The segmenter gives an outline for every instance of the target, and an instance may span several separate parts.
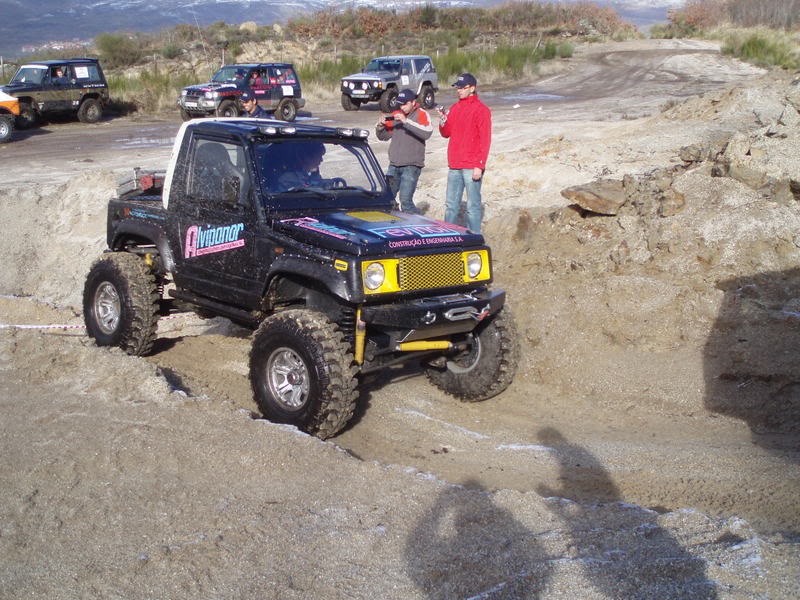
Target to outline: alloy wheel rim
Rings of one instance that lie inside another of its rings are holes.
[[[307,400],[310,386],[310,376],[307,366],[300,356],[292,349],[284,347],[276,350],[269,356],[266,369],[269,388],[272,396],[287,409],[296,410],[302,407]]]
[[[95,293],[94,300],[94,311],[96,320],[99,328],[105,334],[112,334],[118,327],[121,315],[121,304],[119,295],[115,286],[109,282],[102,282],[98,287]]]

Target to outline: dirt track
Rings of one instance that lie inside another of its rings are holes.
[[[99,520],[131,547],[129,538],[116,529],[114,512],[142,519],[100,483],[123,474],[124,486],[150,511],[163,511],[166,530],[181,530],[187,545],[213,514],[203,503],[222,502],[224,485],[234,486],[229,495],[282,524],[287,510],[295,520],[325,512],[335,525],[319,525],[316,547],[341,568],[349,552],[372,554],[389,565],[386,587],[368,587],[369,559],[348,581],[340,569],[327,593],[306,574],[294,592],[289,574],[305,565],[279,554],[282,546],[304,549],[294,523],[275,541],[274,530],[257,526],[252,539],[269,537],[279,556],[276,576],[260,585],[237,584],[218,570],[236,564],[234,556],[261,551],[248,537],[248,528],[227,523],[239,544],[189,564],[163,553],[137,581],[156,581],[173,564],[184,587],[173,597],[216,590],[219,597],[573,597],[584,588],[579,575],[537,572],[538,584],[515,582],[488,594],[494,574],[471,583],[464,568],[447,578],[463,549],[426,547],[424,529],[438,527],[437,506],[462,502],[511,539],[532,535],[542,545],[536,550],[514,552],[509,563],[491,560],[482,567],[497,574],[530,552],[528,565],[603,543],[588,538],[593,526],[625,531],[618,520],[627,505],[638,511],[636,527],[658,522],[665,543],[656,554],[661,557],[703,554],[707,567],[684,570],[687,582],[708,578],[718,582],[713,594],[706,588],[626,590],[627,575],[654,579],[629,565],[627,571],[588,576],[592,591],[584,597],[792,598],[799,576],[800,462],[798,430],[766,429],[738,413],[719,409],[711,375],[718,347],[732,342],[714,322],[726,296],[718,290],[691,290],[689,274],[674,309],[673,287],[649,294],[656,284],[651,271],[620,271],[612,284],[558,263],[578,261],[586,240],[563,246],[540,222],[531,238],[521,234],[521,209],[532,219],[550,213],[553,231],[584,231],[585,224],[560,211],[567,204],[559,190],[601,176],[640,174],[678,162],[677,149],[699,141],[719,140],[741,125],[741,118],[675,119],[658,118],[661,106],[732,84],[752,85],[761,73],[719,55],[707,43],[664,41],[582,51],[561,71],[526,89],[485,91],[495,119],[493,151],[485,186],[489,240],[495,246],[497,285],[508,289],[519,325],[524,364],[512,387],[500,397],[478,404],[462,404],[429,386],[417,367],[404,367],[363,387],[358,414],[347,430],[326,445],[272,429],[264,442],[243,417],[254,411],[246,371],[249,332],[221,319],[205,321],[193,316],[163,322],[154,354],[143,361],[94,348],[76,332],[40,333],[2,330],[3,410],[13,431],[0,447],[9,459],[0,471],[0,597],[34,597],[47,583],[26,584],[11,574],[15,566],[39,581],[34,550],[48,555],[50,566],[60,564],[46,549],[50,539],[114,548],[100,529],[70,523],[70,518]],[[62,250],[25,263],[22,236],[0,246],[11,257],[0,280],[3,323],[78,322],[76,308],[85,271],[70,264],[57,274],[59,261],[82,263],[103,246],[104,214],[95,193],[109,193],[114,180],[105,172],[132,166],[164,166],[178,121],[114,120],[92,126],[57,124],[34,132],[1,149],[5,186],[0,201],[19,200],[19,210],[4,209],[26,234],[48,233],[65,242]],[[354,534],[346,513],[348,487],[363,527],[403,527],[392,519],[418,525],[384,551],[365,542],[333,544],[329,536]],[[430,200],[434,215],[442,215],[444,143],[436,138],[431,144],[418,198]],[[66,589],[97,590],[82,597],[105,597],[116,581],[123,597],[139,576],[135,568],[95,575],[96,588],[77,582]],[[493,496],[450,497],[444,489],[430,491],[418,477],[403,481],[403,468],[475,490],[498,491]],[[331,103],[307,116],[320,120],[372,126],[377,114],[368,110],[344,114]],[[763,574],[751,573],[732,548],[760,534]],[[76,421],[85,401],[110,419],[114,432],[98,434],[105,418]],[[481,548],[487,529],[464,529],[464,545]],[[548,528],[573,538],[564,549],[545,543]],[[256,470],[253,485],[265,486],[266,505],[240,480]],[[168,464],[136,475],[152,455],[150,445]],[[158,528],[132,523],[134,536],[157,537]],[[62,465],[57,457],[62,440],[75,438]],[[33,439],[33,448],[44,448],[43,464],[25,454]],[[126,403],[143,415],[125,426]],[[293,508],[268,516],[271,499]],[[183,501],[159,508],[168,489]],[[16,297],[29,294],[57,305],[57,309]],[[372,502],[385,524],[360,510]],[[363,462],[338,459],[333,444]],[[410,540],[418,538],[421,557],[430,551],[424,568]],[[39,210],[56,214],[35,216],[29,229],[22,221]],[[754,531],[745,535],[735,524],[744,519]],[[82,217],[66,215],[80,199]],[[283,487],[270,490],[272,469]],[[103,446],[112,443],[115,452],[102,459]],[[48,412],[40,398],[58,399]],[[76,491],[56,501],[57,489]],[[558,504],[555,498],[570,498],[577,506]],[[155,598],[170,588],[155,584]],[[542,100],[543,96],[563,96],[565,101]],[[52,185],[76,177],[66,188]],[[442,560],[438,576],[428,571]]]

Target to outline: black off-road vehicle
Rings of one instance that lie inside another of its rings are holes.
[[[76,114],[80,121],[86,123],[94,123],[100,120],[109,98],[107,83],[98,59],[88,58],[40,61],[21,65],[8,84],[0,88],[5,93],[19,99],[21,112],[16,121],[20,129],[28,128],[34,125],[41,119],[57,114]]]
[[[186,120],[193,118],[212,116],[227,117],[238,117],[244,112],[239,100],[242,93],[246,90],[252,91],[263,109],[273,113],[275,117],[285,121],[294,121],[300,108],[305,106],[299,78],[292,64],[288,63],[227,64],[214,74],[211,81],[204,84],[189,86],[183,89],[178,102],[182,118]]]
[[[502,392],[511,382],[517,366],[516,333],[503,291],[489,288],[492,280],[491,252],[480,235],[458,226],[392,210],[392,195],[363,130],[291,125],[278,121],[224,119],[187,121],[180,130],[168,171],[135,171],[108,206],[107,252],[92,266],[84,287],[84,315],[89,335],[100,345],[116,345],[137,356],[152,351],[158,317],[177,309],[176,300],[208,315],[220,315],[256,329],[248,362],[252,389],[262,413],[272,421],[293,424],[322,439],[341,431],[353,414],[360,376],[413,360],[422,361],[428,378],[441,389],[466,401],[481,401]]]

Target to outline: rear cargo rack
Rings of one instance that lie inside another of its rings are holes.
[[[153,194],[160,193],[164,183],[166,172],[165,170],[147,170],[137,167],[129,174],[119,177],[117,181],[117,194],[120,199],[124,199],[147,192]]]

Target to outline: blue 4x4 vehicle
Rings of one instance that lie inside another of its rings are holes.
[[[470,403],[500,394],[511,382],[517,366],[516,331],[502,290],[492,289],[491,253],[482,236],[455,225],[392,210],[392,195],[363,130],[291,125],[276,120],[190,120],[180,129],[167,172],[135,171],[108,206],[108,249],[91,268],[84,289],[84,315],[89,335],[100,345],[118,346],[135,355],[147,354],[153,346],[158,315],[174,310],[173,299],[190,304],[207,315],[221,315],[255,329],[249,360],[250,381],[256,402],[268,420],[293,424],[323,439],[339,432],[353,415],[360,376],[413,360],[421,361],[432,384]]]
[[[275,117],[285,121],[294,121],[300,108],[305,105],[301,90],[300,80],[292,64],[288,63],[227,64],[214,74],[210,82],[186,87],[182,91],[178,101],[182,118],[186,120],[193,118],[210,116],[231,117],[240,116],[243,111],[239,99],[244,90],[251,90],[264,110],[274,113]]]

